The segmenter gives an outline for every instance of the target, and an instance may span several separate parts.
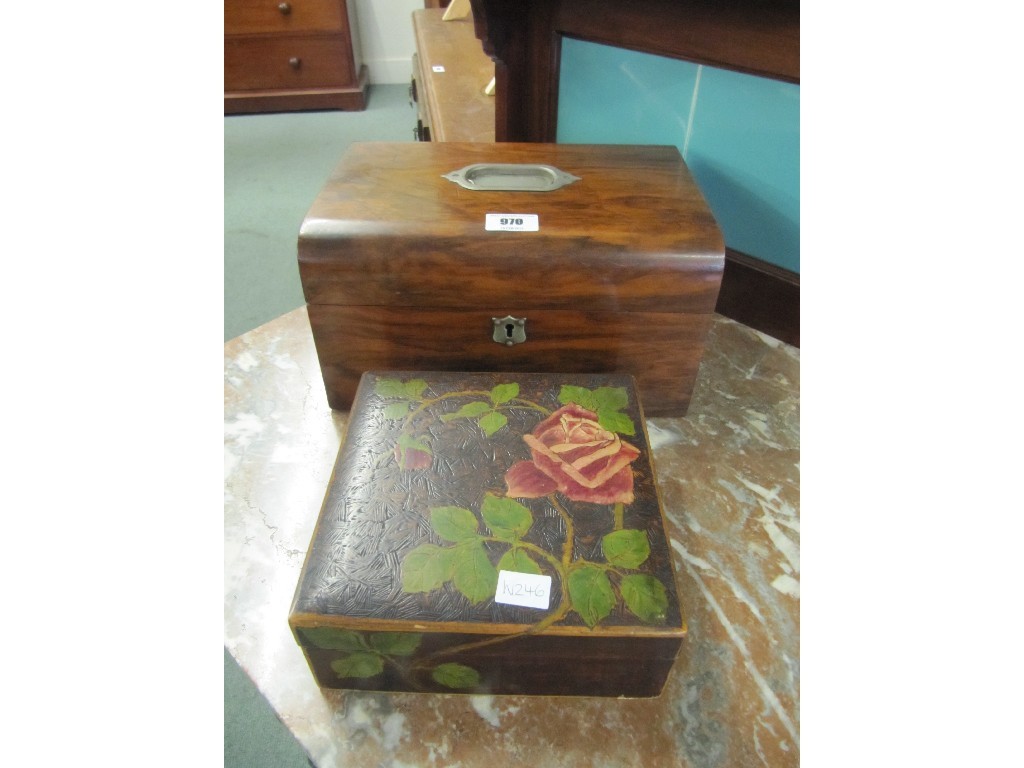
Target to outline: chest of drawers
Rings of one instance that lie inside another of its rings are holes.
[[[355,19],[354,0],[225,0],[225,81],[225,114],[328,109],[362,110],[365,106],[368,81],[367,68],[361,63]]]

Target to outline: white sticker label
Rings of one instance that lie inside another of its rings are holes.
[[[432,71],[436,73],[444,73],[446,68],[442,65],[433,65],[432,67]]]
[[[549,607],[551,576],[521,573],[501,570],[499,576],[494,602],[532,608],[545,609]]]
[[[527,231],[534,232],[539,231],[539,216],[535,214],[509,213],[487,213],[485,217],[485,231]]]

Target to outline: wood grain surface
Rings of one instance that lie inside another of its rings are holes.
[[[460,143],[400,144],[358,143],[348,151],[309,210],[300,231],[297,258],[308,303],[450,307],[492,305],[497,301],[537,307],[704,313],[713,311],[724,262],[723,236],[675,147],[646,147]],[[551,192],[490,192],[466,190],[441,175],[475,163],[548,164],[580,177],[580,181]],[[537,213],[538,232],[485,232],[487,213]]]
[[[683,415],[688,406],[712,316],[677,313],[608,313],[571,310],[541,310],[495,305],[494,313],[462,310],[427,310],[396,307],[349,307],[334,305],[308,305],[308,312],[329,402],[334,409],[349,410],[362,372],[375,369],[402,368],[458,371],[624,373],[635,375],[646,412],[650,415]],[[491,318],[521,311],[526,318],[526,341],[511,347],[493,341]]]

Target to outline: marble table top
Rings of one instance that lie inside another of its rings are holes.
[[[300,308],[225,344],[225,644],[318,766],[573,766],[798,766],[799,754],[799,350],[716,315],[688,416],[647,420],[674,559],[678,591],[690,631],[662,695],[654,699],[519,697],[375,693],[319,690],[287,625],[288,610],[346,425],[347,414],[328,408],[305,307]]]

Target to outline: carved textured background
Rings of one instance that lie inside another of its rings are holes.
[[[531,432],[543,417],[538,411],[523,409],[503,410],[509,423],[488,439],[473,419],[439,420],[475,398],[454,398],[440,402],[414,423],[414,435],[428,434],[434,457],[430,469],[402,471],[393,455],[403,422],[383,419],[383,407],[390,401],[374,393],[374,374],[367,374],[360,387],[297,595],[295,609],[300,612],[365,618],[534,624],[546,614],[540,611],[498,604],[489,599],[474,605],[449,584],[425,595],[402,592],[401,563],[408,551],[425,542],[448,545],[430,529],[429,509],[441,506],[460,506],[479,514],[485,494],[505,495],[504,474],[515,462],[531,458],[521,435]],[[418,378],[428,381],[425,399],[460,390],[489,390],[499,383],[519,383],[519,398],[533,401],[554,412],[561,405],[557,399],[562,383],[586,387],[626,386],[631,398],[625,411],[637,427],[637,435],[621,437],[641,450],[641,456],[633,462],[635,501],[625,508],[625,528],[646,529],[652,554],[637,572],[654,574],[666,588],[669,600],[667,624],[679,626],[680,619],[676,587],[650,464],[650,454],[630,377],[606,375],[468,374],[407,372],[376,373],[376,377],[403,380]],[[613,529],[612,506],[573,502],[559,495],[559,501],[574,521],[576,545],[575,557],[604,563],[600,539]],[[521,500],[532,512],[535,520],[525,539],[560,557],[565,536],[563,521],[546,498]],[[600,626],[643,624],[619,603]],[[549,565],[540,560],[543,573],[553,576],[551,609],[556,607],[561,588]],[[490,543],[486,545],[494,565],[508,546]],[[584,626],[573,611],[560,624]]]

